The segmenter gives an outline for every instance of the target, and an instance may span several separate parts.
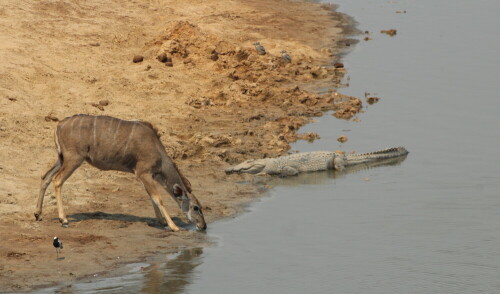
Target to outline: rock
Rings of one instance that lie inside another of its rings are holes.
[[[338,138],[337,139],[338,142],[343,143],[347,142],[348,138],[345,136],[341,136]]]
[[[212,134],[207,136],[201,137],[197,137],[195,140],[196,144],[204,146],[210,146],[214,147],[229,146],[233,143],[230,137],[222,135],[216,135]]]
[[[310,132],[306,133],[297,135],[297,138],[303,140],[307,140],[308,142],[312,142],[317,139],[321,139],[320,138],[319,134]]]
[[[166,63],[168,60],[167,54],[163,52],[164,53],[159,54],[157,57],[158,60],[163,63]]]
[[[139,63],[143,61],[144,59],[144,57],[140,55],[135,55],[133,58],[133,63]]]
[[[45,116],[45,121],[50,122],[50,121],[57,122],[60,120],[52,114],[48,114],[50,115]]]
[[[378,97],[367,97],[366,100],[367,103],[371,105],[372,104],[376,103],[381,99]]]
[[[102,111],[104,111],[104,107],[101,105],[97,103],[91,103],[91,106],[95,107]]]
[[[110,100],[100,100],[99,103],[99,105],[106,106],[108,106],[110,102],[108,101]]]
[[[287,52],[288,51],[282,50],[281,53],[281,60],[285,63],[291,63],[292,59],[291,58]]]
[[[172,61],[168,61],[164,63],[166,64],[165,65],[168,67],[173,67],[173,62]]]
[[[334,63],[334,68],[338,69],[339,68],[344,68],[344,64],[340,62],[336,62],[338,63]]]
[[[211,54],[210,59],[214,61],[217,61],[219,59],[219,55],[217,51],[214,50]]]
[[[266,54],[266,50],[265,49],[259,42],[255,42],[254,45],[256,50],[259,55],[264,55]]]
[[[388,36],[392,36],[391,37],[396,35],[397,34],[397,30],[395,29],[390,29],[388,30],[381,30],[380,33],[390,35]]]

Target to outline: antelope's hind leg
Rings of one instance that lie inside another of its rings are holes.
[[[72,174],[82,163],[84,159],[78,155],[71,154],[70,156],[64,156],[64,160],[61,169],[57,173],[54,178],[54,184],[57,203],[59,220],[62,224],[62,226],[67,227],[68,225],[68,221],[64,212],[63,207],[61,195],[62,186],[64,183]]]
[[[42,210],[44,197],[46,190],[53,178],[56,173],[60,170],[62,166],[62,161],[60,157],[55,164],[42,176],[42,180],[41,182],[39,196],[36,208],[34,215],[37,221],[41,221]]]
[[[157,182],[153,179],[152,175],[148,173],[145,173],[138,176],[143,184],[151,199],[155,208],[155,214],[157,208],[162,216],[158,221],[162,222],[164,218],[171,230],[175,232],[180,230],[170,217],[165,207],[164,206],[159,193],[158,190]]]

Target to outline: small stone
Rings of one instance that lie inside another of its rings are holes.
[[[281,60],[286,63],[291,63],[292,59],[291,58],[287,52],[288,51],[282,50],[281,53]]]
[[[110,102],[108,101],[110,100],[101,100],[100,99],[99,104],[103,106],[108,106]]]
[[[57,122],[59,121],[59,119],[53,115],[52,114],[48,114],[50,115],[45,116],[45,121],[50,122],[50,121]]]
[[[173,62],[172,61],[168,61],[164,63],[166,64],[165,65],[169,67],[173,67]]]
[[[210,59],[214,61],[217,61],[219,59],[219,55],[217,51],[216,53],[215,49],[211,54],[211,55]]]
[[[91,106],[95,107],[102,111],[104,111],[104,107],[101,105],[97,103],[91,103]]]
[[[144,59],[144,57],[140,55],[135,55],[137,56],[134,56],[132,61],[134,62],[132,63],[139,63],[143,61]]]
[[[334,64],[334,68],[337,68],[335,69],[340,68],[344,68],[344,64],[340,62],[338,62]]]
[[[366,100],[367,103],[371,105],[378,102],[381,99],[378,97],[367,97]]]
[[[100,45],[100,43],[96,42],[92,42],[94,43],[89,43],[89,45],[95,47],[99,47]]]
[[[261,42],[255,42],[254,45],[256,50],[259,55],[264,55],[266,54],[266,50],[265,49],[260,43]]]
[[[341,136],[338,138],[337,139],[338,142],[343,143],[347,142],[348,138],[345,136]]]
[[[163,52],[164,53],[162,53],[159,55],[157,57],[158,60],[163,63],[167,62],[168,60],[167,54]]]
[[[390,29],[388,30],[383,30],[379,31],[383,34],[386,34],[392,37],[393,36],[394,36],[397,34],[397,30],[395,29]]]

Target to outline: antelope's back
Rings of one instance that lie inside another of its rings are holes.
[[[137,121],[122,120],[114,117],[106,116],[76,115],[65,119],[59,123],[56,133],[56,139],[61,149],[61,154],[72,153],[80,155],[91,164],[101,169],[107,170],[111,169],[131,172],[135,167],[135,163],[143,156],[148,156],[155,155],[158,151],[157,145],[159,141],[155,131],[147,124]]]

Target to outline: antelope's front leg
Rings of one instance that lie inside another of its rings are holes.
[[[150,174],[143,174],[138,177],[144,185],[145,188],[152,200],[154,205],[156,205],[159,210],[168,223],[168,225],[172,231],[176,232],[180,230],[170,217],[165,207],[164,206],[157,188],[156,182]]]
[[[168,222],[167,221],[163,216],[160,210],[153,200],[152,203],[155,213],[157,219],[160,223],[160,224],[164,226],[168,226]]]

